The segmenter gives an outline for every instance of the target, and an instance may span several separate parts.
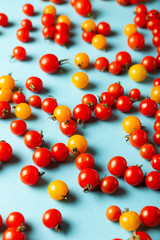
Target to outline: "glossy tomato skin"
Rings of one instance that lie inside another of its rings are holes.
[[[13,151],[11,145],[8,143],[4,141],[0,141],[0,161],[5,162],[11,159]]]
[[[22,103],[26,102],[25,101],[25,95],[23,94],[21,89],[17,90],[19,91],[13,93],[12,97],[12,101],[17,104]]]
[[[116,55],[116,59],[115,57],[116,61],[116,62],[120,63],[121,67],[124,67],[128,69],[128,68],[131,64],[131,59],[132,61],[131,56],[128,52],[124,51],[120,51],[122,52],[118,52]]]
[[[142,14],[147,14],[148,11],[146,5],[144,4],[140,4],[136,6],[135,13],[137,14],[144,13]]]
[[[25,121],[23,120],[16,120],[12,121],[10,125],[10,129],[13,134],[18,135],[20,136],[25,134],[27,130],[27,125]]]
[[[82,98],[81,102],[82,104],[86,104],[92,109],[94,109],[97,104],[97,97],[96,99],[95,95],[91,94],[85,94]]]
[[[69,32],[69,27],[66,23],[62,22],[63,23],[58,23],[54,26],[56,34],[58,32],[64,31],[67,32]]]
[[[127,111],[131,110],[132,106],[132,102],[130,98],[127,96],[122,96],[118,98],[116,102],[116,108],[122,112],[129,112]]]
[[[109,65],[109,72],[112,74],[116,75],[120,74],[121,70],[121,64],[119,62],[113,61],[115,62],[111,62]]]
[[[97,33],[100,34],[101,34],[105,36],[109,35],[111,28],[110,30],[110,25],[106,22],[100,22],[97,26]]]
[[[12,57],[20,61],[22,61],[26,59],[26,51],[23,47],[19,46],[18,46],[14,48],[12,52]]]
[[[54,37],[54,41],[58,44],[60,45],[64,45],[68,43],[69,41],[69,36],[68,32],[64,31],[63,31],[56,33]]]
[[[124,174],[124,178],[126,182],[130,185],[135,186],[139,185],[142,182],[143,178],[143,173],[140,167],[136,166],[131,166],[127,168]]]
[[[148,116],[149,117],[155,115],[156,112],[158,108],[157,104],[154,100],[150,99],[146,99],[142,101],[141,102],[139,106],[139,109],[140,113],[144,115],[144,116]]]
[[[146,69],[148,73],[149,71],[149,73],[154,71],[157,67],[157,63],[156,59],[152,56],[146,56],[142,59],[141,63]]]
[[[76,157],[75,164],[78,169],[81,170],[88,168],[92,168],[94,167],[94,163],[95,163],[94,159],[92,155],[88,153],[84,153],[80,154],[80,155]]]
[[[108,91],[109,92],[114,96],[114,98],[118,99],[116,98],[118,98],[124,94],[124,90],[123,86],[119,83],[114,83],[110,85],[109,84]]]
[[[147,23],[146,18],[146,14],[140,13],[141,14],[137,14],[134,18],[134,22],[137,26],[141,28],[145,28]]]
[[[75,122],[71,119],[69,120],[67,120],[60,122],[59,128],[62,133],[67,136],[73,136],[71,135],[75,134],[76,130],[77,130],[77,126]]]
[[[145,232],[141,231],[137,231],[136,234],[136,235],[140,237],[140,240],[152,240],[150,236],[148,236],[150,235]]]
[[[141,223],[140,220],[140,216],[134,211],[126,211],[122,213],[119,219],[119,224],[120,222],[121,227],[128,231],[133,231],[137,230]]]
[[[29,30],[25,28],[20,28],[19,30],[18,28],[16,35],[18,40],[22,42],[27,42],[29,39]]]
[[[27,4],[23,5],[23,8],[22,9],[24,14],[29,15],[27,16],[32,16],[34,13],[34,8],[32,4]]]
[[[31,149],[35,149],[36,147],[40,147],[42,145],[43,141],[42,135],[36,131],[32,130],[33,131],[29,131],[25,134],[24,138],[24,142],[27,147]]]
[[[40,68],[43,70],[41,71],[43,71],[50,74],[53,73],[57,72],[59,68],[59,64],[60,65],[57,57],[53,54],[45,54],[47,55],[42,56],[39,61]]]
[[[103,120],[103,121],[108,119],[111,115],[112,111],[109,105],[102,103],[100,103],[96,105],[94,111],[95,115],[98,119]]]
[[[23,19],[21,22],[21,26],[22,28],[26,28],[30,31],[32,28],[32,22],[28,19]]]
[[[55,101],[57,100],[51,97],[48,98],[45,98],[42,103],[42,107],[43,111],[49,114],[53,114],[53,113],[55,109],[58,105],[57,101]]]
[[[91,111],[90,107],[86,104],[78,104],[73,110],[73,116],[77,121],[78,123],[82,123],[88,121],[91,117],[92,112]]]
[[[41,91],[43,87],[43,83],[41,79],[37,77],[31,76],[33,77],[29,77],[26,81],[26,88],[31,91],[37,93]]]
[[[69,156],[69,151],[67,147],[64,143],[55,143],[57,144],[53,145],[51,151],[53,159],[57,162],[64,162]]]
[[[156,145],[160,146],[160,131],[156,131],[153,135],[153,140]]]
[[[0,26],[4,27],[8,25],[8,18],[6,14],[2,13],[0,13]]]
[[[56,209],[51,209],[47,210],[43,215],[42,220],[43,223],[47,228],[54,229],[57,231],[60,231],[61,230],[60,225],[62,222],[62,216],[60,212]]]
[[[155,131],[160,131],[160,120],[159,119],[154,122],[154,126],[153,126]]]
[[[35,166],[31,165],[28,165],[24,167],[21,170],[20,174],[20,178],[23,183],[27,185],[34,185],[38,182],[39,176],[39,172],[37,168]]]
[[[18,240],[16,239],[21,240],[26,240],[26,237],[24,233],[16,230],[18,229],[16,228],[10,227],[12,228],[9,228],[3,233],[2,240]]]
[[[42,30],[42,33],[45,39],[54,39],[55,33],[55,28],[51,25],[45,25]]]
[[[160,209],[158,207],[154,206],[146,206],[141,210],[140,214],[140,218],[142,223],[143,224],[148,227],[156,227],[160,222]]]
[[[109,195],[114,193],[118,190],[119,186],[119,182],[118,181],[115,177],[111,176],[106,176],[108,177],[103,178],[100,183],[100,187],[101,191],[105,193],[105,194],[109,194]]]
[[[109,66],[109,62],[107,58],[103,57],[100,57],[96,59],[94,65],[97,70],[98,68],[98,70],[103,72],[104,71],[108,71]]]
[[[160,45],[160,33],[158,33],[154,35],[152,41],[153,45],[157,47]]]
[[[147,15],[149,18],[150,19],[156,18],[160,18],[160,14],[158,10],[154,9],[150,10],[147,14]]]
[[[39,108],[41,105],[41,98],[37,95],[33,95],[29,98],[28,103],[33,107]]]
[[[144,144],[142,147],[141,145],[140,152],[141,157],[147,160],[151,160],[152,157],[156,154],[156,150],[154,146],[151,144],[148,143]]]
[[[116,2],[120,5],[125,6],[129,4],[129,0],[116,0]],[[115,239],[114,238],[114,240],[115,240]]]
[[[160,33],[160,26],[156,26],[158,27],[154,27],[152,31],[152,34],[155,35],[155,34]]]
[[[84,193],[85,192],[95,189],[97,187],[98,187],[100,180],[98,172],[96,170],[89,168],[85,168],[87,169],[84,169],[79,173],[78,178],[78,182],[80,186],[84,189]]]
[[[43,26],[44,25],[45,27],[45,25],[49,25],[53,26],[55,22],[55,16],[54,18],[53,14],[43,14],[41,18],[41,22]]]
[[[92,6],[89,0],[76,0],[74,6],[76,12],[80,15],[84,17],[88,16],[91,12],[92,10]]]
[[[95,32],[89,32],[84,30],[82,33],[82,36],[83,40],[87,42],[87,43],[91,43],[93,38],[96,34]]]
[[[157,79],[154,79],[153,83],[153,87],[158,86],[160,85],[160,78],[155,78]]]
[[[127,163],[126,159],[120,156],[116,156],[111,159],[110,160],[108,164],[108,169],[111,174],[117,177],[119,177],[123,175],[127,167]]]
[[[111,93],[107,92],[103,92],[99,97],[99,102],[102,103],[107,104],[111,107],[114,103],[114,99],[115,100],[113,95]]]
[[[46,148],[39,148],[35,150],[32,156],[33,162],[34,162],[36,166],[41,167],[43,168],[48,166],[51,163],[52,159],[52,155],[50,151]]]
[[[147,187],[153,190],[159,190],[160,188],[160,172],[154,171],[150,171],[152,172],[148,173],[145,180]]]
[[[0,214],[0,228],[2,226],[3,222],[2,216]]]
[[[155,114],[155,118],[158,119],[160,118],[160,109],[158,109]]]
[[[8,228],[12,227],[16,228],[20,227],[20,226],[25,224],[25,219],[23,215],[19,212],[14,212],[10,213],[7,217],[6,222],[6,224]]]
[[[135,33],[133,33],[130,37],[129,35],[128,41],[128,45],[131,49],[136,50],[141,50],[143,47],[145,43],[145,40],[143,35],[137,32]]]
[[[156,18],[152,18],[154,19],[149,19],[147,22],[147,28],[152,31],[155,27],[158,27],[160,23],[160,19]]]
[[[151,159],[151,165],[155,170],[160,171],[160,154],[158,154],[154,155]]]
[[[115,222],[119,220],[121,213],[121,209],[119,207],[115,206],[111,206],[107,209],[106,214],[106,216],[109,221],[111,221]]]
[[[134,100],[136,101],[140,98],[141,94],[140,90],[136,88],[132,89],[131,89],[129,93],[129,97]]]
[[[136,148],[140,148],[142,146],[148,141],[148,137],[147,133],[143,130],[142,129],[138,129],[134,131],[133,131],[130,136],[130,142],[132,146]]]
[[[4,101],[0,101],[0,118],[5,118],[10,114],[11,110],[10,104],[8,102]]]

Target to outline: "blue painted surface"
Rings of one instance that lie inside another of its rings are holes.
[[[149,30],[143,29],[138,30],[145,35],[146,45],[143,51],[138,52],[132,51],[127,45],[127,38],[123,33],[123,29],[126,24],[133,22],[134,12],[135,6],[121,7],[113,1],[92,1],[94,10],[98,11],[98,15],[95,21],[97,23],[104,20],[109,23],[114,34],[107,37],[108,47],[106,52],[96,50],[93,46],[88,44],[81,39],[81,30],[80,26],[85,18],[77,15],[72,7],[68,4],[56,6],[58,14],[67,14],[70,18],[74,26],[71,31],[73,34],[71,41],[74,43],[67,49],[57,45],[51,41],[44,41],[41,33],[42,27],[40,20],[43,8],[51,2],[45,1],[35,1],[8,0],[0,2],[0,11],[6,13],[12,26],[5,28],[0,28],[0,76],[12,72],[17,87],[21,87],[26,95],[27,99],[33,94],[25,89],[25,80],[32,75],[40,77],[43,81],[45,90],[39,94],[43,100],[47,95],[52,95],[57,99],[59,104],[64,104],[73,109],[76,104],[80,103],[82,96],[86,93],[92,93],[96,95],[100,95],[102,91],[106,91],[109,84],[119,81],[124,86],[126,95],[132,87],[138,87],[141,91],[143,96],[149,95],[152,85],[152,80],[159,76],[158,70],[152,74],[148,74],[147,79],[142,83],[136,83],[131,80],[127,74],[118,76],[114,76],[108,73],[102,73],[96,70],[92,67],[96,58],[102,56],[106,56],[110,62],[114,60],[117,52],[123,50],[128,51],[132,56],[133,62],[140,63],[141,59],[146,55],[150,55],[157,56],[156,48],[151,45],[152,34]],[[93,239],[110,240],[117,237],[124,239],[128,239],[131,234],[122,229],[117,223],[112,223],[107,220],[105,216],[106,209],[111,205],[117,205],[123,210],[126,206],[139,213],[142,207],[149,205],[154,205],[160,207],[159,196],[159,192],[150,190],[145,187],[130,187],[123,179],[119,179],[120,190],[111,197],[100,192],[93,192],[84,194],[78,184],[77,179],[79,171],[76,169],[73,156],[66,163],[57,165],[53,163],[50,168],[46,169],[46,173],[41,181],[36,186],[30,187],[22,184],[19,178],[19,174],[22,167],[29,164],[33,164],[32,159],[32,151],[25,147],[23,141],[23,137],[17,137],[10,132],[9,125],[14,118],[13,110],[9,118],[0,121],[0,138],[5,140],[11,144],[14,154],[14,158],[9,162],[3,165],[0,171],[0,212],[5,219],[10,212],[15,211],[19,211],[24,214],[28,226],[27,237],[28,240],[46,239],[49,240],[55,239],[64,240],[64,239],[77,240],[85,239],[89,240]],[[123,119],[128,115],[122,113],[117,110],[113,110],[113,115],[107,122],[95,121],[87,123],[84,128],[79,128],[79,132],[83,134],[88,140],[89,148],[88,152],[92,153],[95,158],[96,168],[99,172],[101,179],[108,173],[107,168],[107,164],[111,157],[121,155],[127,159],[128,165],[143,164],[143,171],[146,173],[152,170],[150,162],[143,160],[140,156],[138,151],[126,143],[123,137],[125,134],[121,126]],[[49,149],[54,143],[61,142],[67,143],[68,138],[62,135],[58,127],[58,123],[50,121],[47,115],[41,109],[32,109],[33,118],[26,121],[28,126],[28,130],[44,130],[44,139]],[[74,55],[82,51],[86,52],[90,56],[91,68],[84,70],[88,75],[90,80],[90,84],[86,89],[82,90],[77,89],[72,85],[71,80],[72,75],[79,70],[74,66],[73,59]],[[33,41],[23,44],[16,39],[16,31],[20,26],[20,21],[26,17],[21,10],[24,3],[33,3],[37,15],[30,18],[36,31],[29,33]],[[41,56],[47,53],[54,53],[59,59],[70,58],[70,64],[64,66],[64,74],[47,75],[40,70],[38,62]],[[50,198],[47,192],[47,187],[50,182],[57,179],[64,180],[70,188],[71,196],[67,202],[57,202]],[[57,233],[44,227],[42,223],[42,216],[45,211],[51,208],[56,208],[61,211],[64,221],[61,233]],[[13,48],[18,45],[24,46],[30,59],[30,61],[10,63],[8,57],[11,53]],[[149,139],[152,140],[154,118],[147,118],[141,115],[137,112],[139,102],[134,103],[134,110],[128,114],[138,116],[149,133]],[[153,240],[159,240],[158,232],[160,228],[150,229],[140,227],[149,233]],[[146,4],[149,10],[158,8],[158,0]],[[5,230],[5,226],[0,231]]]

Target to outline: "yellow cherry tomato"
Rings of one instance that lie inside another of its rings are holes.
[[[134,130],[141,129],[141,123],[139,119],[135,116],[128,116],[123,120],[122,125],[124,131],[129,134]]]
[[[57,19],[57,23],[66,23],[69,27],[71,24],[71,22],[69,17],[65,15],[60,15]]]
[[[54,111],[53,114],[53,115],[56,121],[57,120],[59,122],[65,121],[66,119],[70,119],[71,117],[71,112],[70,110],[67,106],[63,105],[59,105],[61,106],[57,106]]]
[[[130,78],[134,81],[139,82],[144,81],[147,76],[147,72],[145,67],[141,64],[136,64],[134,65],[129,68],[129,73],[128,71]]]
[[[72,77],[72,82],[74,86],[81,89],[85,88],[88,84],[89,83],[89,79],[87,74],[83,72],[79,72],[75,73]]]
[[[30,108],[29,104],[25,103],[22,103],[18,104],[15,108],[15,113],[16,117],[22,119],[26,119],[30,117],[31,113],[31,106]]]
[[[123,213],[122,213],[119,219],[119,224],[120,222],[121,227],[128,231],[135,231],[139,227],[141,222],[140,217],[136,212],[132,211],[128,211]]]
[[[67,199],[67,194],[68,196],[69,191],[68,187],[66,183],[60,180],[54,180],[56,181],[52,181],[49,185],[48,188],[48,192],[49,196],[55,200],[60,200]]]
[[[12,90],[10,88],[6,87],[2,87],[0,90],[0,101],[7,101],[7,102],[11,100],[12,96]]]
[[[67,144],[69,151],[75,155],[78,155],[82,153],[86,152],[88,145],[87,140],[81,135],[74,135],[70,137]]]
[[[150,95],[153,100],[157,103],[160,103],[160,85],[156,86],[151,89],[151,91]]]
[[[56,8],[52,5],[48,5],[43,9],[43,13],[46,14],[51,14],[55,16],[56,16]]]
[[[80,52],[82,53],[79,53],[75,56],[74,61],[75,65],[79,67],[79,68],[83,68],[82,69],[87,67],[89,64],[89,57],[86,53]]]
[[[4,75],[0,77],[0,88],[4,87],[9,88],[12,90],[15,86],[15,82],[11,75]]]
[[[105,48],[107,44],[107,40],[106,39],[103,35],[99,34],[97,34],[93,37],[92,41],[92,45],[96,48],[100,50]]]
[[[128,37],[132,35],[132,34],[137,32],[137,26],[134,24],[127,24],[124,29],[124,34]]]
[[[86,20],[82,23],[81,27],[82,29],[83,30],[87,31],[91,32],[91,31],[95,32],[96,30],[96,25],[94,21],[90,19]]]

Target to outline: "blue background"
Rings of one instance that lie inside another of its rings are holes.
[[[8,0],[0,2],[0,11],[6,13],[9,18],[10,25],[5,28],[0,28],[0,76],[11,72],[16,82],[16,87],[21,87],[27,99],[33,94],[25,89],[25,82],[28,77],[33,76],[39,76],[43,81],[44,85],[44,89],[39,95],[43,99],[49,95],[53,95],[57,100],[59,104],[64,104],[73,109],[76,104],[80,103],[83,95],[87,93],[92,93],[99,96],[112,83],[120,81],[124,88],[127,95],[129,90],[136,87],[140,89],[144,97],[150,94],[152,86],[152,81],[159,76],[158,70],[153,73],[148,75],[147,79],[141,83],[136,83],[131,80],[127,73],[119,76],[115,76],[108,73],[103,73],[95,70],[93,66],[94,62],[97,57],[104,56],[108,58],[110,62],[114,61],[116,53],[123,50],[128,51],[131,55],[134,63],[140,63],[141,59],[146,55],[152,55],[156,57],[156,48],[151,44],[152,38],[152,33],[148,30],[139,28],[139,32],[144,34],[146,42],[144,49],[138,52],[132,51],[127,45],[127,37],[123,34],[123,29],[126,24],[133,22],[135,6],[121,7],[114,0],[102,1],[92,1],[93,9],[97,11],[98,15],[94,22],[107,21],[110,25],[113,33],[107,37],[108,46],[106,52],[95,49],[92,45],[88,44],[81,39],[81,25],[85,18],[79,16],[69,4],[56,5],[58,15],[63,14],[67,14],[70,18],[73,25],[71,31],[72,35],[71,40],[72,43],[69,48],[60,47],[52,41],[44,41],[42,34],[41,16],[44,6],[53,3],[46,1],[37,1]],[[160,208],[159,197],[159,192],[151,190],[141,186],[135,188],[128,185],[123,178],[119,180],[120,188],[114,195],[110,196],[97,191],[84,194],[78,184],[77,179],[79,173],[74,163],[75,157],[71,156],[67,162],[62,164],[58,164],[52,163],[39,183],[32,187],[22,184],[19,177],[20,170],[24,165],[32,164],[32,151],[26,148],[23,142],[23,137],[17,137],[10,132],[9,125],[15,118],[13,111],[10,117],[0,121],[0,139],[3,139],[10,143],[13,149],[14,157],[8,163],[2,164],[0,171],[0,212],[5,220],[8,214],[13,211],[19,211],[23,213],[25,217],[27,225],[27,239],[31,240],[44,239],[51,240],[56,238],[60,240],[69,239],[71,240],[92,239],[110,240],[117,237],[124,239],[128,239],[132,234],[122,229],[118,223],[113,223],[108,221],[105,216],[106,209],[112,205],[118,205],[122,210],[127,207],[138,212],[146,205],[154,205]],[[87,138],[89,146],[88,152],[92,153],[95,158],[96,166],[101,178],[108,174],[107,166],[108,162],[113,156],[120,155],[126,158],[129,165],[143,164],[143,172],[147,173],[152,170],[150,162],[141,158],[138,151],[125,142],[124,137],[125,133],[122,128],[122,121],[128,114],[138,116],[148,132],[150,141],[152,141],[154,118],[147,118],[138,113],[138,108],[139,102],[136,102],[132,111],[126,114],[120,112],[114,109],[112,116],[108,121],[98,121],[94,119],[86,124],[84,128],[79,127],[78,132],[82,134]],[[59,131],[58,123],[48,119],[48,115],[41,110],[33,108],[31,118],[27,120],[28,130],[44,130],[44,139],[47,147],[51,148],[55,143],[61,142],[67,143],[68,138]],[[86,52],[90,58],[90,67],[84,71],[88,74],[90,81],[89,86],[83,90],[79,90],[72,85],[71,78],[73,74],[80,70],[74,66],[73,61],[75,54],[82,51]],[[36,12],[35,16],[30,17],[34,26],[36,31],[30,33],[31,41],[23,44],[16,39],[16,30],[20,27],[20,21],[26,17],[22,11],[22,5],[29,2],[33,4]],[[48,53],[54,53],[59,59],[70,58],[70,64],[66,64],[63,74],[48,75],[40,70],[38,61],[42,55]],[[63,180],[68,184],[71,194],[67,202],[57,202],[50,198],[47,192],[47,187],[50,182],[57,179]],[[63,217],[62,232],[58,233],[52,230],[45,228],[42,223],[42,216],[45,211],[51,208],[56,208],[61,211]],[[8,56],[12,53],[12,49],[19,45],[24,46],[30,59],[23,62],[14,61],[11,63]],[[141,226],[140,230],[146,230],[151,236],[153,240],[159,240],[158,234],[159,228],[149,229]],[[158,0],[146,4],[149,10],[158,8]],[[1,236],[6,226],[3,226],[0,230]]]

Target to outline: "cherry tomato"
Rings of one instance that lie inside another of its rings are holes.
[[[158,154],[154,155],[151,159],[151,165],[155,170],[160,171],[160,154]]]
[[[100,58],[97,58],[94,64],[95,68],[103,72],[104,71],[108,71],[109,66],[109,62],[107,58],[103,57],[98,57]]]
[[[0,140],[0,161],[5,162],[11,159],[13,151],[11,145],[8,143],[2,140],[1,142]]]
[[[19,46],[18,46],[14,48],[12,52],[12,57],[10,58],[14,58],[20,61],[22,61],[26,59],[26,51],[23,47]]]
[[[72,120],[71,119],[69,120],[65,119],[67,120],[60,122],[59,128],[62,133],[67,136],[72,136],[74,133],[75,135],[75,133],[77,129],[76,123]]]
[[[33,95],[29,98],[28,103],[33,107],[39,108],[41,105],[41,98],[37,95]]]
[[[82,52],[77,54],[76,55],[74,59],[74,62],[76,66],[83,69],[84,68],[88,67],[89,63],[89,58],[87,54]]]
[[[124,34],[128,37],[137,32],[137,26],[134,24],[127,24],[124,29]]]
[[[43,13],[46,14],[53,14],[51,15],[56,16],[56,8],[52,5],[48,5],[43,9]]]
[[[65,121],[66,119],[70,119],[71,117],[71,112],[70,110],[67,106],[63,105],[59,105],[61,106],[57,106],[54,110],[53,114],[54,118],[55,121],[56,119],[59,123]]]
[[[160,19],[156,18],[152,18],[154,19],[149,19],[147,22],[147,27],[149,30],[153,30],[154,28],[159,26],[160,24]]]
[[[132,89],[131,89],[129,93],[129,97],[134,100],[136,101],[140,98],[141,94],[140,90],[136,88]]]
[[[128,116],[123,120],[122,125],[123,129],[126,133],[130,134],[134,131],[133,130],[141,129],[141,123],[139,119],[135,116]]]
[[[37,77],[32,77],[34,76],[31,77],[26,80],[26,88],[31,91],[36,93],[41,91],[43,87],[43,83],[41,79]]]
[[[89,83],[89,79],[87,74],[83,72],[79,72],[75,73],[72,77],[72,82],[75,87],[82,89],[86,87],[87,87],[88,83]]]
[[[4,27],[8,25],[8,18],[6,14],[2,13],[0,13],[0,26]]]
[[[150,19],[156,18],[160,18],[160,14],[158,10],[153,9],[151,10],[147,13],[147,15],[149,18]]]
[[[52,146],[51,151],[52,156],[55,161],[58,162],[63,162],[68,159],[69,155],[69,151],[67,146],[63,143],[56,143],[56,144]]]
[[[147,160],[149,160],[156,154],[156,150],[154,146],[151,144],[148,143],[144,144],[142,147],[141,145],[140,152],[141,157]]]
[[[13,228],[7,228],[9,229],[5,230],[4,234],[3,232],[2,240],[14,240],[18,239],[22,240],[26,240],[26,237],[24,233],[20,231],[19,231],[15,228],[11,227]]]
[[[154,126],[153,126],[155,131],[160,131],[160,119],[159,119],[155,121]]]
[[[97,98],[92,94],[85,94],[82,98],[81,102],[82,104],[86,104],[92,109],[94,109],[97,104]]]
[[[41,132],[42,133],[38,133],[37,131],[31,130],[33,131],[29,131],[25,134],[24,138],[24,142],[27,147],[31,149],[36,149],[34,148],[39,147],[41,146],[43,142],[43,138],[41,137],[43,137],[43,133]]]
[[[101,191],[105,193],[106,194],[111,194],[115,193],[118,189],[119,187],[119,183],[117,179],[115,177],[111,176],[106,176],[108,177],[103,178],[100,183],[100,187]]]
[[[148,227],[156,227],[160,222],[160,209],[155,206],[146,206],[141,210],[140,215],[140,216],[142,224],[143,224]]]
[[[69,17],[65,15],[60,15],[57,19],[57,23],[66,23],[69,27],[71,24],[71,22]]]
[[[21,119],[25,119],[29,118],[31,114],[31,110],[30,106],[26,103],[21,103],[17,105],[15,109],[15,113],[16,117]]]
[[[74,5],[76,1],[77,0],[71,0],[69,1],[71,6],[74,7]]]
[[[116,156],[111,159],[110,160],[108,163],[108,171],[113,175],[117,177],[119,177],[123,175],[127,167],[127,163],[126,159],[121,156]]]
[[[132,146],[136,148],[140,148],[142,146],[148,141],[148,136],[147,134],[144,130],[140,129],[136,129],[138,130],[134,130],[130,135],[129,139]]]
[[[60,45],[64,45],[68,43],[69,41],[69,36],[68,32],[62,31],[57,33],[56,33],[54,37],[54,41],[58,44]]]
[[[141,14],[137,14],[134,18],[134,22],[137,26],[141,28],[145,28],[147,23],[146,18],[146,14],[140,13]]]
[[[155,78],[157,79],[154,79],[153,83],[153,87],[158,86],[160,85],[160,78]]]
[[[30,31],[32,28],[32,22],[28,19],[23,19],[21,22],[21,26],[22,28],[26,28]]]
[[[19,30],[18,28],[16,35],[18,40],[22,42],[28,42],[29,38],[29,30],[26,28],[20,28]]]
[[[55,180],[51,182],[48,187],[48,192],[49,196],[55,200],[59,201],[60,200],[66,200],[68,196],[69,192],[69,191],[68,187],[66,183],[60,180]]]
[[[144,36],[140,33],[136,32],[129,36],[128,41],[128,45],[131,49],[136,50],[140,50],[144,47],[145,41]]]
[[[93,168],[94,166],[94,162],[95,164],[94,158],[91,154],[87,153],[83,153],[78,156],[77,157],[75,161],[76,167],[80,170],[82,170],[88,168]]]
[[[159,66],[160,68],[160,54],[158,54],[156,58],[158,68]]]
[[[152,31],[153,36],[154,35],[160,33],[160,26],[156,26],[158,27],[154,27]]]
[[[61,228],[61,225],[60,225],[62,222],[62,216],[60,212],[56,209],[50,209],[46,211],[43,215],[42,220],[44,225],[48,228],[53,229],[59,232],[60,232]]]
[[[109,71],[111,74],[118,75],[121,71],[121,66],[119,62],[114,61],[115,62],[111,62],[109,65]]]
[[[142,182],[143,178],[143,173],[141,169],[141,167],[137,166],[131,166],[127,168],[124,174],[124,178],[127,183],[133,186],[137,186],[138,185]]]
[[[26,102],[25,101],[25,96],[22,92],[22,89],[17,90],[19,91],[13,93],[12,97],[12,101],[17,104],[22,103]]]
[[[131,64],[132,58],[131,60],[131,56],[128,52],[124,51],[120,51],[122,52],[118,52],[116,55],[116,59],[115,57],[116,61],[117,62],[122,66],[120,67],[125,67],[127,70]]]
[[[55,18],[53,14],[43,14],[41,18],[41,22],[43,26],[48,25],[49,25],[53,26],[55,23]]]
[[[148,73],[149,71],[149,73],[154,71],[157,67],[157,62],[155,58],[151,56],[146,56],[142,59],[141,63],[146,69]]]
[[[94,32],[96,32],[96,26],[95,22],[91,19],[89,19],[85,20],[82,24],[81,27],[83,31]]]
[[[0,101],[6,101],[7,102],[11,100],[12,96],[12,92],[10,88],[6,87],[2,87],[0,90]]]
[[[5,118],[10,114],[11,110],[10,104],[8,102],[4,101],[0,101],[0,118]]]
[[[50,98],[45,98],[42,103],[42,107],[43,111],[49,114],[53,114],[54,110],[58,105],[57,100],[52,97],[48,97]]]
[[[40,173],[36,167],[32,165],[28,165],[24,167],[21,170],[20,174],[20,178],[23,183],[27,185],[35,185],[38,181],[39,177],[44,174],[44,172]]]
[[[91,111],[90,107],[86,104],[78,104],[73,110],[73,116],[77,121],[78,124],[82,124],[84,122],[88,121],[91,117],[92,112]]]
[[[93,32],[84,31],[83,30],[82,35],[83,40],[87,42],[87,43],[91,43],[93,38],[96,34],[97,33]]]
[[[140,4],[136,6],[135,13],[138,14],[142,14],[140,13],[147,14],[148,11],[146,5],[142,4]]]
[[[155,118],[158,119],[160,118],[160,110],[159,108],[155,114]]]
[[[68,141],[67,146],[70,152],[75,155],[78,155],[82,153],[86,152],[88,145],[87,140],[81,135],[74,135],[70,137]]]
[[[128,71],[130,78],[134,81],[139,82],[144,81],[147,76],[147,71],[145,67],[141,64],[135,64],[129,68],[129,73]]]
[[[160,146],[160,131],[156,131],[153,135],[153,140],[156,145]]]
[[[160,103],[160,85],[159,85],[157,86],[156,86],[152,88],[150,94],[153,102],[154,101],[156,103]]]
[[[160,45],[160,33],[158,33],[154,35],[152,41],[153,45],[157,47]]]
[[[54,39],[55,33],[55,28],[53,26],[49,25],[45,25],[43,29],[42,28],[42,33],[45,39]]]
[[[116,102],[116,108],[122,112],[126,112],[130,111],[130,110],[132,107],[132,103],[131,99],[127,96],[122,96],[118,98]]]
[[[23,4],[23,9],[22,9],[24,13],[25,14],[29,16],[32,16],[34,13],[34,9],[33,5],[29,4],[25,4],[24,6]]]
[[[147,98],[149,99],[142,100],[139,106],[139,109],[140,113],[144,115],[145,116],[151,116],[155,115],[156,112],[158,108],[157,104],[154,100]]]
[[[9,73],[8,75],[4,75],[0,77],[0,88],[4,88],[2,87],[6,88],[10,88],[12,90],[15,86],[15,82],[13,78]]]
[[[90,14],[92,10],[92,6],[89,0],[76,0],[74,4],[75,11],[80,15],[84,17],[90,16]]]
[[[25,222],[25,219],[23,215],[19,212],[14,212],[10,213],[7,217],[6,222],[6,224],[8,228],[12,227],[17,228],[21,226],[24,226]]]
[[[160,172],[155,171],[151,171],[151,172],[147,174],[145,181],[146,184],[148,188],[152,189],[153,190],[159,190],[160,188]]]
[[[107,209],[106,214],[106,216],[108,220],[114,222],[118,221],[121,215],[121,209],[119,207],[115,206],[111,206]]]
[[[25,134],[27,130],[27,125],[25,121],[21,120],[15,120],[11,122],[10,127],[11,132],[16,135],[20,136]]]
[[[32,156],[33,162],[34,162],[36,166],[41,167],[43,168],[48,166],[51,163],[52,159],[52,155],[50,151],[46,148],[39,148],[35,150]]]
[[[107,45],[107,41],[105,37],[101,34],[96,34],[92,39],[92,45],[96,48],[100,50],[105,49],[106,45]],[[78,1],[80,0],[76,0]]]
[[[100,22],[97,26],[97,33],[100,34],[101,34],[105,36],[109,35],[111,28],[110,30],[110,25],[106,22]]]
[[[140,227],[141,222],[140,217],[136,212],[132,211],[124,211],[126,212],[122,213],[119,219],[119,224],[120,222],[121,227],[128,231],[133,231],[137,229],[138,229],[139,225]]]
[[[100,103],[96,105],[94,109],[95,116],[99,119],[102,120],[107,120],[111,115],[112,111],[110,106],[104,103]]]
[[[117,99],[118,98],[124,94],[124,89],[122,85],[118,82],[119,83],[114,83],[110,85],[109,84],[108,91],[108,92],[112,94],[114,97],[115,98]]]
[[[114,100],[115,100],[113,95],[111,93],[107,92],[103,92],[99,97],[99,102],[102,103],[109,104],[107,105],[112,106],[114,104]]]
[[[85,169],[84,169],[79,173],[78,178],[78,182],[81,187],[82,187],[84,192],[88,192],[96,188],[99,184],[100,180],[99,175],[97,171],[91,168],[87,168]]]
[[[54,73],[58,71],[60,64],[60,62],[59,62],[57,57],[53,54],[45,54],[47,55],[44,55],[40,58],[39,63],[40,67],[42,70],[43,71],[47,73]]]
[[[57,23],[54,27],[56,34],[58,32],[62,32],[63,31],[68,33],[69,31],[69,27],[66,23],[62,22],[63,23]]]
[[[135,239],[139,237],[140,237],[140,240],[152,240],[150,236],[145,232],[141,231],[137,231],[139,232],[134,232],[132,236],[135,237],[132,239],[136,238]]]

